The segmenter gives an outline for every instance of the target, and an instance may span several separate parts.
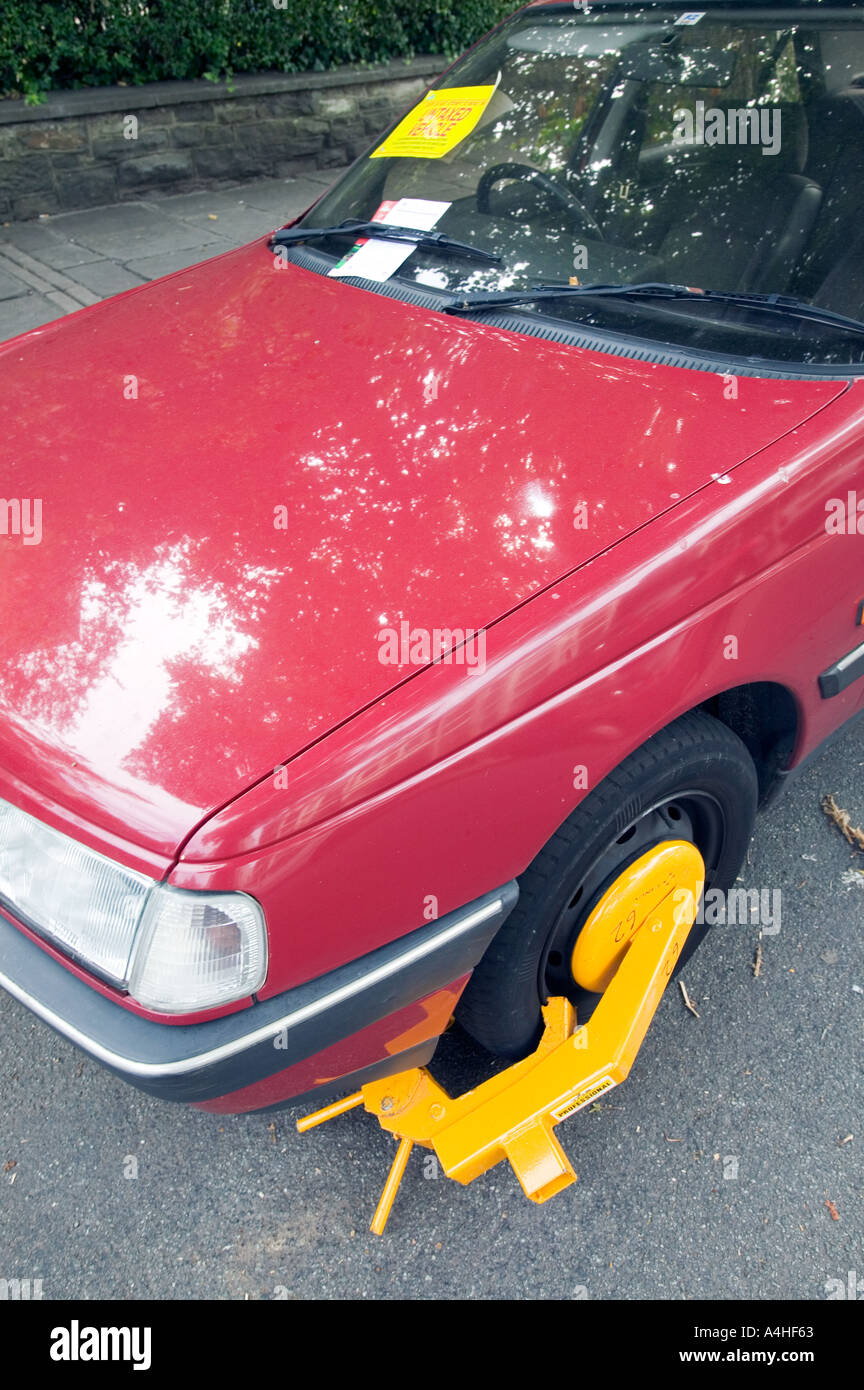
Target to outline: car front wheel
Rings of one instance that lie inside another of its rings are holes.
[[[700,711],[679,718],[632,754],[582,801],[520,877],[520,901],[474,971],[457,1010],[456,1019],[474,1039],[494,1054],[511,1059],[525,1056],[536,1046],[542,1031],[541,1007],[550,996],[565,995],[574,1003],[581,1023],[591,1015],[622,952],[614,957],[602,936],[602,913],[594,910],[613,888],[627,893],[629,876],[639,874],[638,864],[656,847],[683,841],[697,846],[705,865],[705,890],[730,888],[746,855],[756,811],[757,779],[754,763],[739,737],[719,721]],[[705,936],[707,927],[697,924],[692,928],[680,961],[683,965]]]

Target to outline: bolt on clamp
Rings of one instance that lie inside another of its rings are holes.
[[[298,1132],[304,1132],[361,1105],[401,1141],[370,1228],[382,1235],[414,1144],[433,1149],[447,1176],[466,1185],[506,1157],[529,1200],[541,1204],[578,1179],[554,1132],[555,1126],[626,1079],[676,965],[696,915],[704,884],[704,863],[698,850],[687,841],[666,841],[640,858],[612,885],[591,914],[573,951],[577,978],[593,971],[597,981],[610,977],[587,1024],[577,1027],[575,1009],[565,997],[552,997],[543,1009],[545,1029],[535,1052],[460,1097],[451,1097],[423,1066],[366,1085],[359,1091],[297,1122]]]

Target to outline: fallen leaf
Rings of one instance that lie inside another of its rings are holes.
[[[844,836],[849,844],[858,849],[864,851],[864,831],[859,827],[852,826],[849,813],[837,806],[834,796],[828,793],[822,799],[821,804],[823,811]]]
[[[17,1161],[9,1159],[4,1166],[4,1171],[8,1172],[15,1168]]]
[[[830,1199],[827,1199],[824,1204],[828,1209],[832,1219],[836,1222],[840,1220],[839,1214],[835,1205]]]
[[[689,997],[686,987],[683,980],[679,980],[679,985],[685,1005],[690,1012],[697,1018],[701,1017]]]
[[[763,960],[762,943],[758,943],[756,949],[754,961],[752,966],[754,978],[760,978]]]

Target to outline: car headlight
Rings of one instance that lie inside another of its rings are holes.
[[[163,885],[142,874],[127,869],[0,800],[0,901],[25,924],[108,982],[127,991],[140,1004],[156,1012],[181,1013],[200,1011],[248,997],[262,986],[267,971],[267,937],[263,911],[255,900],[244,893],[183,890]]]

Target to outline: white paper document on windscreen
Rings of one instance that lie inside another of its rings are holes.
[[[389,280],[414,251],[412,243],[391,242],[373,238],[359,241],[329,273],[331,277],[354,276],[380,282]],[[383,202],[371,220],[423,231],[432,230],[452,203],[411,198]]]

